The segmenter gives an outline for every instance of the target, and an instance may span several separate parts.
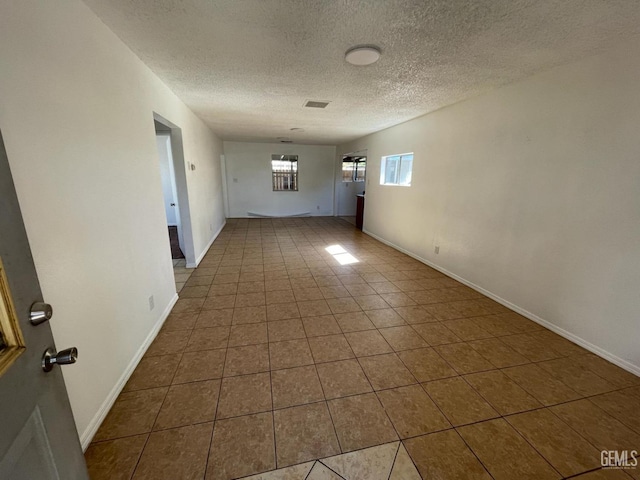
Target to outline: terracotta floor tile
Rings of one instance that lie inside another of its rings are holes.
[[[373,324],[378,328],[382,328],[395,326],[406,325],[405,321],[391,307],[386,309],[372,310],[365,312]]]
[[[500,338],[487,338],[468,342],[469,345],[491,363],[498,368],[503,368],[530,363],[528,359],[518,353],[499,339]]]
[[[214,428],[209,457],[206,480],[227,480],[270,470],[276,467],[273,423],[272,412],[257,414],[217,421]]]
[[[202,306],[202,310],[222,309],[233,308],[236,302],[236,294],[230,295],[222,295],[210,296],[206,298],[206,300]]]
[[[164,386],[170,385],[180,362],[180,355],[164,355],[160,356],[143,357],[126,384],[123,390],[124,392]]]
[[[266,317],[268,321],[272,321],[288,319],[295,319],[300,318],[300,313],[297,305],[294,301],[289,303],[282,303],[272,304],[267,306],[267,312]]]
[[[181,330],[175,331],[159,332],[154,340],[145,354],[146,357],[161,355],[179,354],[183,352],[189,340],[191,334],[191,330]]]
[[[288,408],[274,411],[274,418],[277,460],[278,468],[337,454],[340,450],[329,411],[325,402],[316,403]]]
[[[495,480],[529,479],[533,480],[556,479],[562,478],[540,454],[535,451],[504,419],[497,419],[458,428],[458,432],[484,465]]]
[[[188,352],[183,355],[172,383],[175,384],[214,379],[222,377],[226,354],[225,350],[217,349],[219,350],[209,350],[194,352]]]
[[[338,334],[343,333],[333,315],[323,315],[325,316],[313,317],[308,317],[303,320],[304,330],[307,337],[313,337],[318,336]]]
[[[208,293],[209,289],[208,284],[203,286],[186,286],[181,290],[180,295],[180,299],[189,298],[197,298],[206,297]]]
[[[530,332],[531,336],[544,343],[560,354],[561,356],[565,356],[587,354],[588,351],[572,342],[551,331],[538,326],[538,330]],[[512,312],[511,312],[512,315],[518,315]],[[523,321],[528,322],[525,318]],[[532,321],[531,324],[535,325]]]
[[[203,478],[206,469],[207,459],[213,424],[209,423],[151,433],[134,474],[133,480],[173,480],[179,478],[183,480],[199,480]]]
[[[211,285],[214,277],[213,275],[209,275],[195,276],[188,275],[188,280],[186,281],[185,286],[194,286]],[[176,276],[176,282],[178,279],[177,274]]]
[[[228,326],[232,324],[233,309],[229,308],[230,309],[208,310],[203,310],[198,316],[195,324],[195,328],[208,328],[222,326]]]
[[[277,280],[272,280],[265,282],[265,289],[267,292],[283,290],[287,290],[291,289],[291,282],[287,279],[281,279]]]
[[[520,387],[504,373],[497,371],[493,371],[477,373],[464,376],[464,379],[486,400],[502,415],[507,415],[543,407],[542,404]]]
[[[273,371],[271,375],[273,402],[274,409],[277,409],[321,401],[325,399],[315,365],[306,366]]]
[[[232,347],[227,350],[224,371],[224,376],[234,376],[270,371],[269,349],[267,344],[252,345],[237,347]]]
[[[462,340],[458,337],[450,330],[446,326],[439,322],[433,322],[429,323],[423,323],[411,326],[430,346],[435,346],[460,342]]]
[[[491,338],[491,334],[484,330],[471,318],[462,318],[464,319],[448,320],[441,322],[457,336],[464,341],[467,341]]]
[[[205,302],[205,298],[184,298],[177,301],[172,310],[172,313],[177,314],[177,313],[194,312],[198,312],[202,307]]]
[[[462,377],[454,377],[447,379],[439,380],[423,384],[423,386],[431,398],[439,407],[448,419],[454,426],[458,426],[490,419],[500,416]]]
[[[549,407],[550,410],[598,449],[605,450],[639,450],[640,436],[590,401],[585,399]]]
[[[331,400],[328,403],[335,428],[343,452],[355,450],[394,441],[398,439],[397,435],[389,419],[375,394],[371,393],[362,395],[352,396]]]
[[[425,382],[438,379],[450,377],[458,375],[456,371],[451,368],[445,360],[432,348],[422,348],[418,349],[402,351],[397,353],[398,356],[409,370],[419,382]]]
[[[413,306],[404,306],[394,307],[394,309],[408,324],[429,323],[437,320],[427,312],[422,306],[415,305]]]
[[[220,392],[219,403],[216,418],[220,419],[272,410],[271,385],[269,372],[248,375],[235,377],[228,377],[223,379]]]
[[[263,343],[268,343],[267,324],[265,323],[255,323],[257,324],[235,325],[231,327],[228,345],[229,347],[242,346]]]
[[[355,296],[354,299],[363,310],[368,311],[366,310],[384,309],[389,308],[389,304],[383,300],[380,296],[374,294],[374,295]]]
[[[448,303],[433,303],[429,304],[425,304],[424,307],[431,315],[438,319],[442,321],[457,319],[465,317],[458,310],[454,308],[452,304]],[[438,290],[430,290],[424,292],[428,294],[432,295]],[[422,304],[420,301],[417,303]]]
[[[331,314],[332,312],[329,306],[325,300],[313,300],[307,301],[297,302],[301,317],[312,317],[324,315]]]
[[[542,409],[507,417],[507,421],[563,476],[571,476],[601,467],[600,452],[555,415],[546,409]]]
[[[370,285],[377,293],[381,295],[391,293],[401,293],[401,291],[394,283],[387,281],[382,282],[378,282],[370,284]]]
[[[331,399],[346,396],[371,392],[372,388],[365,374],[357,360],[345,360],[341,361],[319,364],[316,367],[326,398]]]
[[[287,290],[267,291],[266,294],[266,303],[268,306],[278,304],[295,302],[295,298],[292,289]]]
[[[318,287],[307,288],[303,288],[297,287],[295,280],[292,285],[293,285],[293,289],[295,298],[298,302],[314,300],[320,300],[324,298],[324,297],[321,291]]]
[[[343,286],[339,279],[334,275],[321,275],[323,276],[319,276],[315,277],[315,280],[319,287],[328,286],[339,286],[343,287]]]
[[[237,294],[238,287],[238,283],[226,283],[222,284],[218,283],[213,283],[210,287],[208,294],[208,296],[233,295]]]
[[[171,386],[163,403],[153,428],[155,430],[159,430],[213,421],[215,416],[220,386],[220,380],[209,380],[209,381],[189,383]]]
[[[349,343],[354,353],[358,357],[388,353],[393,351],[391,347],[377,330],[365,330],[367,331],[347,333],[346,332],[345,337]]]
[[[581,396],[563,383],[541,368],[536,364],[528,364],[504,369],[503,372],[544,405],[548,406],[581,398]]]
[[[567,357],[538,363],[537,365],[581,395],[586,396],[594,395],[615,390],[615,386],[596,374],[576,364],[572,358]]]
[[[91,444],[85,453],[85,457],[90,477],[93,480],[130,480],[147,439],[147,434]]]
[[[94,437],[92,441],[99,441],[146,433],[150,432],[169,387],[156,388],[124,393],[120,394]]]
[[[237,294],[259,293],[265,291],[265,281],[250,281],[242,282],[241,280],[238,284]]]
[[[341,285],[334,285],[332,286],[323,286],[319,288],[322,294],[325,299],[350,297],[351,295],[345,287]]]
[[[270,343],[269,346],[270,353],[271,369],[274,370],[299,366],[310,365],[314,363],[307,339],[300,339],[298,340],[291,340],[280,342]]]
[[[318,337],[313,337],[308,339],[309,344],[315,363],[329,362],[353,358],[354,355],[349,344],[343,334],[339,334],[335,335],[331,335]]]
[[[167,331],[185,330],[189,330],[194,328],[198,314],[192,312],[190,313],[171,313],[167,318],[162,327],[162,331],[169,332]]]
[[[640,434],[640,397],[636,395],[628,389],[618,391],[591,397],[590,400],[609,414],[639,434]]]
[[[270,321],[268,324],[268,330],[269,342],[274,342],[297,339],[301,339],[306,337],[302,322],[298,317],[293,319],[286,320]]]
[[[456,343],[454,344],[442,345],[434,347],[437,352],[441,356],[460,374],[465,374],[495,369],[496,368],[470,346],[465,343]]]
[[[405,366],[396,354],[386,354],[359,358],[359,362],[375,391],[376,390],[391,388],[413,384],[417,382],[415,378]]]
[[[265,306],[238,306],[237,301],[233,314],[232,323],[235,325],[265,322],[267,319],[267,312]]]
[[[609,362],[593,354],[589,354],[574,356],[572,361],[581,367],[593,372],[619,388],[635,386],[640,384],[640,377],[636,376]]]
[[[428,347],[427,343],[418,335],[414,329],[409,326],[399,326],[397,327],[381,328],[379,331],[392,348],[397,351]]]
[[[345,297],[343,298],[335,298],[327,299],[326,301],[329,306],[331,313],[336,314],[354,312],[358,312],[362,310],[358,304],[353,298],[349,297]]]
[[[405,438],[421,435],[451,428],[451,425],[419,384],[376,392],[379,398],[400,437]]]
[[[491,480],[491,478],[476,457],[454,430],[448,430],[402,441],[407,451],[415,463],[423,479],[472,480]]]
[[[615,469],[610,469],[601,469],[593,471],[588,473],[582,474],[572,478],[572,480],[629,480],[632,478],[621,470]]]
[[[227,326],[223,326],[221,327],[217,327],[197,329],[193,330],[186,348],[184,352],[191,352],[203,350],[209,350],[213,349],[226,348],[228,344],[229,336],[231,327]]]
[[[375,329],[375,325],[372,323],[364,312],[356,312],[354,313],[338,314],[334,316],[343,333]]]
[[[499,339],[519,353],[533,362],[538,362],[558,358],[560,355],[554,350],[540,340],[526,333],[522,334],[512,335],[501,337]]]

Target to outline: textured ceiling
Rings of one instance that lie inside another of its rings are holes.
[[[276,141],[277,137],[289,137],[296,143],[338,144],[402,122],[545,69],[585,57],[637,36],[640,32],[640,1],[636,0],[306,0],[84,0],[88,5],[188,106],[225,140]],[[383,52],[380,61],[369,67],[355,67],[344,62],[344,51],[357,44],[377,44]],[[326,109],[302,108],[306,100],[331,101]],[[289,130],[298,127],[304,132]]]

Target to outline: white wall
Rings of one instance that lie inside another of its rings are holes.
[[[569,65],[564,66],[338,147],[338,154],[367,148],[369,165],[364,225],[365,230],[490,292],[583,344],[640,375],[640,134],[640,45],[633,44]],[[412,187],[379,186],[380,156],[415,151]],[[440,255],[434,255],[434,245],[440,245]]]
[[[248,212],[271,216],[285,216],[306,213],[313,215],[333,215],[335,147],[306,145],[233,142],[224,141],[224,153],[226,162],[227,185],[230,213],[230,217],[249,217]],[[299,156],[298,165],[299,192],[272,192],[271,161],[271,154],[295,154]]]
[[[79,363],[63,370],[81,440],[86,443],[145,344],[153,335],[176,296],[163,202],[153,117],[154,111],[182,128],[185,160],[195,163],[198,169],[186,172],[196,254],[202,253],[224,221],[219,164],[222,142],[79,0],[54,1],[24,0],[3,2],[0,7],[0,124],[44,297],[55,308],[51,324],[58,348],[78,346]],[[149,311],[148,296],[155,296],[155,310]]]

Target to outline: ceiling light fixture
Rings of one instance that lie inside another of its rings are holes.
[[[364,66],[372,64],[378,61],[381,55],[381,52],[379,48],[375,46],[356,46],[346,51],[345,56],[345,60],[349,63],[358,66]]]

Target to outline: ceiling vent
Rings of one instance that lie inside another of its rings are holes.
[[[320,101],[313,101],[309,100],[305,103],[304,107],[315,108],[326,108],[330,102]]]

